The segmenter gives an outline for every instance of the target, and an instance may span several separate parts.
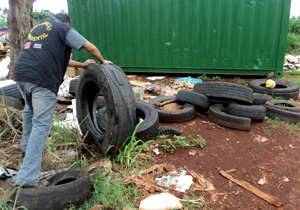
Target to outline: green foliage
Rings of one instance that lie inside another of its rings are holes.
[[[8,210],[12,209],[9,205],[9,203],[14,203],[14,201],[12,200],[7,200],[2,197],[0,197],[0,209],[3,210]],[[0,188],[1,193],[7,197],[8,197],[14,194],[18,189],[17,187],[15,188],[11,191],[5,190],[4,188]],[[28,210],[27,208],[23,206],[18,206],[20,207],[14,207],[14,209],[19,209]]]
[[[238,77],[235,77],[233,80],[233,82],[240,84],[245,84],[246,83],[245,80],[242,79]]]
[[[300,34],[300,16],[296,17],[294,16],[290,18],[289,25],[289,32],[291,33]]]
[[[68,146],[72,146],[76,145],[76,142],[73,140],[78,138],[79,134],[78,130],[74,128],[72,129],[67,128],[62,126],[60,122],[59,117],[58,115],[55,115],[55,120],[57,124],[58,125],[54,125],[53,123],[50,133],[51,138],[50,139],[46,144],[46,146],[48,153],[61,161],[62,159],[52,152],[52,148],[54,147],[58,147],[67,149]]]
[[[216,76],[212,77],[212,80],[216,81],[220,81],[221,79],[221,77],[219,76]]]
[[[282,121],[278,118],[273,119],[269,118],[265,118],[267,119],[264,119],[264,123],[262,128],[266,134],[267,133],[270,136],[277,140],[278,130],[282,130],[287,133],[291,136],[295,136],[299,138],[297,139],[300,139],[300,123],[298,123],[296,124],[283,121]],[[300,142],[300,140],[297,141]]]
[[[32,16],[35,22],[37,23],[43,20],[54,16],[55,14],[51,12],[48,10],[43,10],[39,11],[35,10],[36,11],[32,12]]]
[[[201,75],[203,76],[196,77],[204,81],[210,80],[212,79],[205,74]]]
[[[123,183],[122,177],[116,177],[122,175],[117,174],[116,173],[114,177],[110,176],[105,177],[104,173],[97,173],[97,176],[92,176],[92,180],[94,191],[92,192],[92,196],[89,200],[85,202],[85,204],[78,208],[70,208],[75,210],[83,210],[90,209],[96,206],[101,204],[104,209],[123,209],[126,207],[136,207],[133,201],[137,198],[143,196],[138,190],[138,186],[135,185],[127,186]]]
[[[7,27],[7,20],[8,10],[7,8],[3,8],[3,10],[0,6],[0,27]]]
[[[202,193],[199,197],[193,194],[195,193],[191,192],[190,192],[188,196],[189,196],[188,199],[184,200],[181,201],[185,208],[190,210],[203,209],[208,209],[208,206],[212,203],[210,202],[205,202],[204,199],[204,194]]]
[[[286,52],[292,54],[298,54],[295,52],[299,51],[300,53],[300,34],[290,33],[288,33],[287,42]]]
[[[143,149],[149,146],[149,145],[152,141],[143,142],[142,140],[137,140],[135,136],[138,128],[141,123],[141,121],[136,127],[131,137],[128,137],[125,141],[119,149],[118,147],[119,153],[115,158],[116,161],[120,163],[121,167],[130,168],[136,168],[140,167],[140,163],[139,160],[142,159],[146,161],[147,163],[147,157],[148,159],[149,155],[142,153]]]
[[[162,144],[161,142],[159,145],[160,148],[161,146],[163,150],[171,153],[172,154],[174,153],[177,148],[182,148],[191,147],[193,146],[203,148],[206,144],[206,140],[199,135],[197,135],[197,138],[194,138],[190,136],[184,137],[186,136],[178,136],[174,135],[173,138],[176,140],[172,140],[168,135],[162,135],[158,137],[164,140]]]

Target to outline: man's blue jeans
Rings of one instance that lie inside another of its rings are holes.
[[[41,166],[43,149],[45,147],[47,140],[52,124],[52,120],[56,105],[57,98],[55,93],[50,90],[46,88],[40,87],[34,84],[26,82],[16,82],[22,94],[25,101],[25,107],[23,113],[23,136],[21,142],[21,148],[24,153],[25,151],[25,157],[22,164],[17,177],[16,181],[16,185],[33,184],[38,182],[41,170]]]

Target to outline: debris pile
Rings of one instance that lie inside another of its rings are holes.
[[[285,56],[284,69],[286,71],[300,71],[300,55],[295,56],[291,55],[287,55]]]

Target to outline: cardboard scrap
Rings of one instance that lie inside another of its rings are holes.
[[[261,191],[250,184],[244,181],[239,181],[241,180],[236,179],[229,174],[219,168],[218,169],[220,174],[226,178],[234,182],[244,188],[261,198],[271,204],[277,207],[284,205],[284,203],[277,201],[276,201],[274,197],[268,194]]]

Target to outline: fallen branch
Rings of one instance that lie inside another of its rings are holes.
[[[244,188],[261,198],[273,205],[277,206],[275,207],[279,207],[283,205],[285,204],[277,201],[276,201],[274,197],[268,194],[261,191],[248,183],[244,181],[241,181],[232,177],[232,176],[219,168],[218,169],[220,174],[226,178],[234,182]]]

